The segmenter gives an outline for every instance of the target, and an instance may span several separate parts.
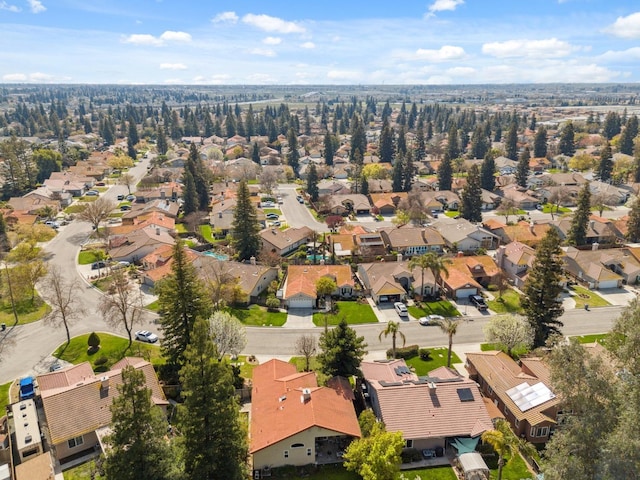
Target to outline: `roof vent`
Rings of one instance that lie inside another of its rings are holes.
[[[284,402],[282,401],[286,400],[287,396],[285,395],[281,395],[283,396],[280,396],[278,400],[280,401],[278,402]]]
[[[311,399],[311,389],[307,388],[304,388],[302,391],[301,399],[301,403],[306,403],[310,401]]]
[[[32,441],[32,437],[31,435],[27,435],[25,438],[25,443],[30,443]]]

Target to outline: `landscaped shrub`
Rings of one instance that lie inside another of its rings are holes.
[[[98,335],[94,332],[92,332],[89,336],[87,341],[89,348],[89,352],[91,353],[95,352],[99,349],[100,345],[100,339]]]
[[[411,449],[406,449],[402,451],[401,455],[402,461],[402,463],[409,463],[422,460],[421,454],[418,450],[414,448],[409,448]]]
[[[266,301],[266,305],[269,311],[276,311],[279,309],[280,305],[280,300],[278,299],[274,296],[269,296]]]
[[[97,359],[94,361],[95,366],[99,366],[104,365],[108,362],[108,358],[106,356],[102,356]]]
[[[419,352],[419,348],[417,344],[404,347],[400,348],[396,348],[396,358],[409,359],[418,356]],[[392,358],[393,354],[392,349],[388,349],[386,353],[388,358]]]
[[[421,359],[425,361],[430,360],[431,356],[430,358],[431,353],[429,349],[424,348],[420,348],[419,351],[419,355]]]

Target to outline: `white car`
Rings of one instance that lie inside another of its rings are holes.
[[[144,331],[137,331],[135,334],[136,339],[140,341],[150,343],[154,343],[158,341],[158,339],[157,335],[151,332],[142,330]]]
[[[408,312],[407,308],[404,303],[400,302],[394,302],[394,307],[396,311],[400,317],[408,317]]]
[[[432,314],[424,317],[420,317],[418,321],[419,321],[420,324],[424,326],[433,325],[440,321],[444,320],[444,316]]]

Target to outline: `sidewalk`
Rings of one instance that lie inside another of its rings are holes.
[[[481,352],[481,348],[480,344],[460,344],[456,345],[454,341],[452,349],[455,354],[461,359],[461,363],[452,364],[452,367],[457,371],[463,376],[467,377],[468,373],[465,367],[466,359],[466,353],[472,353]]]

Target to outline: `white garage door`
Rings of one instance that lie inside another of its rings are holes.
[[[604,281],[600,282],[599,285],[599,289],[606,289],[617,288],[618,286],[618,281],[614,279],[615,280]]]
[[[475,288],[472,288],[468,289],[460,289],[456,291],[456,299],[468,299],[469,295],[473,295],[477,293],[477,289]]]
[[[288,301],[289,308],[304,308],[308,309],[313,308],[313,301],[311,298],[304,296],[299,296],[295,297],[291,297]]]

